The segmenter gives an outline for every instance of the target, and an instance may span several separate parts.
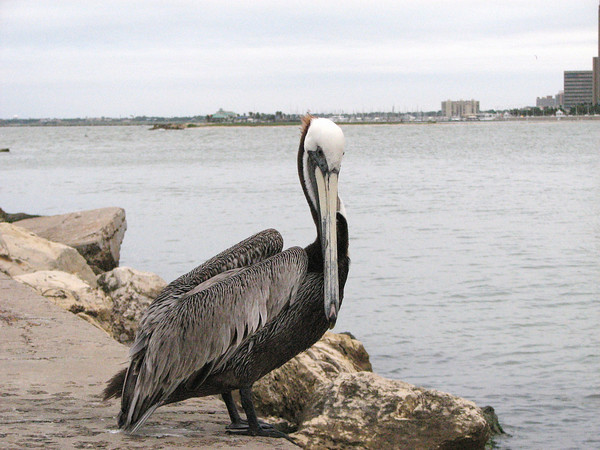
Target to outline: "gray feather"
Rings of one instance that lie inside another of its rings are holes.
[[[213,257],[191,271],[181,276],[167,285],[152,303],[142,317],[135,341],[130,350],[130,356],[132,361],[140,351],[144,351],[147,341],[147,329],[152,328],[151,324],[160,313],[161,309],[168,309],[173,299],[183,296],[201,284],[220,274],[229,270],[248,266],[261,261],[282,251],[283,245],[283,238],[277,230],[267,229],[256,234],[246,239]],[[166,301],[167,305],[163,305]]]

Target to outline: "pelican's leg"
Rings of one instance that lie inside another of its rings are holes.
[[[242,419],[238,411],[232,395],[231,391],[221,394],[223,400],[226,406],[232,423],[225,428],[231,430],[248,430],[248,422],[244,419]],[[259,420],[259,424],[264,428],[272,428],[272,425],[265,422]]]
[[[249,387],[240,389],[240,393],[242,406],[246,414],[248,426],[244,429],[229,430],[229,433],[256,436],[262,436],[280,438],[285,438],[291,441],[288,435],[273,428],[272,426],[258,420],[256,415],[251,396],[251,387]]]
[[[231,393],[231,391],[221,394],[226,406],[232,423],[225,428],[229,429],[247,429],[248,427],[247,421],[241,419]]]

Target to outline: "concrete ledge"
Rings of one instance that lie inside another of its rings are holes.
[[[224,432],[229,420],[224,404],[217,398],[195,399],[158,409],[136,436],[129,436],[117,431],[115,418],[119,407],[118,402],[102,403],[99,396],[106,381],[127,362],[127,348],[84,320],[56,306],[27,287],[0,272],[0,448],[25,448],[29,447],[62,448],[230,448],[258,449],[271,448],[298,448],[286,440],[230,436]]]

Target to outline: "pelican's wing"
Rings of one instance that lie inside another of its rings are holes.
[[[167,285],[146,310],[141,318],[135,341],[130,350],[130,357],[132,361],[136,358],[137,353],[144,350],[147,342],[146,332],[154,327],[153,322],[157,317],[161,317],[161,310],[171,308],[174,299],[180,298],[199,286],[219,279],[221,274],[228,273],[232,270],[242,268],[262,261],[271,256],[280,253],[283,247],[283,239],[280,233],[274,229],[267,229],[255,234],[213,257],[191,271],[181,276]]]
[[[298,289],[307,269],[308,259],[305,251],[298,247],[293,247],[256,264],[239,270],[234,270],[220,281],[207,283],[204,289],[198,290],[194,289],[185,295],[163,301],[160,308],[154,310],[153,317],[146,317],[141,326],[146,327],[137,334],[145,336],[144,345],[132,357],[132,361],[123,392],[122,414],[121,423],[125,428],[134,430],[183,382],[204,369],[208,375],[213,366],[247,337],[275,318],[284,307],[294,301]]]
[[[152,303],[160,303],[166,298],[183,295],[200,284],[223,272],[233,269],[249,266],[281,252],[283,248],[283,239],[280,233],[274,229],[267,229],[256,234],[223,251],[189,272],[172,281],[158,296]]]

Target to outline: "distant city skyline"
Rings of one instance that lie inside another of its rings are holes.
[[[242,113],[251,111],[297,113],[309,111],[346,112],[440,110],[440,102],[449,99],[479,99],[481,110],[514,108],[534,105],[536,97],[562,90],[564,70],[590,70],[590,59],[598,50],[598,0],[563,1],[555,0],[511,0],[482,2],[470,0],[415,2],[403,1],[375,2],[368,5],[357,1],[287,3],[271,1],[252,2],[130,1],[80,2],[76,1],[30,2],[0,0],[0,118],[59,117],[190,116],[212,114],[220,108]]]

